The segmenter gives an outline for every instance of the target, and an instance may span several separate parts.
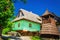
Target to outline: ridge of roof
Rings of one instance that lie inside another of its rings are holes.
[[[20,10],[23,11],[27,12],[36,16],[39,16],[31,11],[28,11],[21,8]]]

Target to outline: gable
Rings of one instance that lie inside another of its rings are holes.
[[[24,13],[20,10],[17,16],[17,18],[20,17],[24,16]]]

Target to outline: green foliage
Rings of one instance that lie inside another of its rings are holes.
[[[0,0],[0,26],[2,26],[6,27],[10,21],[11,17],[12,18],[14,14],[14,4],[13,4],[12,0]],[[25,3],[26,1],[27,0],[22,0],[24,1],[20,0]],[[13,1],[17,1],[18,0],[13,0]]]
[[[4,27],[2,28],[9,26],[10,22],[9,24],[11,18],[13,17],[14,13],[14,5],[12,1],[10,0],[0,0],[0,25]]]
[[[8,28],[4,28],[2,32],[2,34],[6,34],[9,30],[10,32],[10,28],[6,27]]]
[[[42,39],[38,36],[32,36],[32,38],[30,39],[35,40],[40,40]]]
[[[15,17],[14,16],[14,2],[11,1],[13,0],[0,0],[0,27],[5,28],[7,27],[11,28],[12,24],[11,22],[11,18]],[[2,29],[0,28],[0,35],[2,33]],[[5,31],[9,29],[3,29]],[[16,1],[18,0],[14,0]],[[3,33],[5,33],[4,31]]]

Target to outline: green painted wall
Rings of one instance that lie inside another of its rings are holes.
[[[13,27],[12,29],[15,30],[23,30],[34,31],[40,31],[40,24],[38,23],[33,22],[25,20],[22,20],[14,22]],[[29,26],[30,22],[32,26],[30,28]],[[18,27],[18,25],[20,22],[20,27]]]

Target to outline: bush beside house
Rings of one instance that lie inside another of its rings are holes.
[[[4,28],[2,32],[2,34],[6,34],[9,30],[10,32],[10,28],[6,27],[8,28]]]
[[[34,40],[40,40],[42,39],[38,36],[32,36],[31,39]]]

